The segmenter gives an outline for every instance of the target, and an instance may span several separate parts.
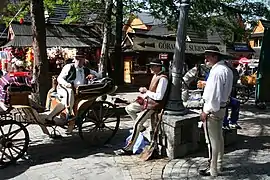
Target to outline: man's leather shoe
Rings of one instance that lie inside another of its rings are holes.
[[[210,169],[206,168],[207,169],[199,170],[199,174],[202,176],[211,176],[210,171]]]
[[[235,124],[231,124],[229,125],[231,129],[242,129],[236,122]]]
[[[203,170],[199,170],[199,174],[202,176],[211,176],[216,177],[218,175],[217,172],[212,172],[211,174],[210,169],[211,168],[207,168]]]
[[[124,148],[114,151],[115,155],[120,155],[118,156],[125,155],[133,155],[133,152],[128,150],[126,150]]]

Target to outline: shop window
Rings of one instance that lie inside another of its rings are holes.
[[[254,41],[254,47],[261,47],[262,43],[262,38],[255,38]]]
[[[261,37],[258,41],[260,42],[258,43],[260,48],[262,45],[262,39]]]

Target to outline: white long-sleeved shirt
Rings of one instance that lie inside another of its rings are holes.
[[[225,106],[228,100],[231,93],[233,82],[233,73],[230,68],[225,65],[224,61],[220,61],[214,65],[211,70],[208,78],[206,84],[203,95],[203,98],[205,102],[204,104],[203,111],[206,113],[215,112],[219,111],[221,107]]]
[[[73,64],[68,64],[64,66],[62,70],[57,79],[58,83],[64,86],[69,83],[64,79],[67,77],[67,76],[70,70],[72,65],[75,65]],[[75,88],[79,86],[79,85],[83,85],[85,81],[85,77],[86,79],[83,68],[75,67],[76,71],[76,77],[74,81],[74,84]],[[96,76],[97,78],[101,78],[101,74],[100,74],[95,71],[90,69],[90,74],[92,74]]]
[[[163,98],[167,89],[168,83],[168,79],[163,77],[161,77],[158,84],[156,91],[157,92],[152,92],[148,90],[145,94],[145,96],[147,96],[154,100],[160,101],[158,100],[163,100]],[[155,76],[152,78],[155,78],[156,74]]]

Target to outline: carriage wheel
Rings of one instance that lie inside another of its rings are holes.
[[[1,168],[5,167],[10,164],[15,162],[19,159],[23,157],[28,148],[29,142],[29,134],[26,128],[23,124],[13,120],[2,120],[4,121],[0,121],[0,166]]]
[[[97,145],[103,145],[110,142],[110,141],[115,135],[119,127],[120,121],[120,116],[116,113],[116,109],[114,105],[112,103],[104,101],[97,101],[92,104],[88,110],[84,112],[81,119],[82,121],[80,126],[79,127],[79,134],[81,138],[89,143]]]
[[[237,98],[240,102],[242,104],[246,103],[249,99],[250,97],[250,92],[248,88],[246,87],[239,87],[241,88],[237,88]]]

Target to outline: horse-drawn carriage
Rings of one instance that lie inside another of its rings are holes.
[[[7,91],[9,106],[8,110],[0,113],[0,167],[4,167],[14,162],[23,157],[28,148],[30,139],[29,138],[29,134],[26,127],[32,124],[39,125],[44,133],[53,136],[55,136],[58,131],[55,129],[58,127],[72,129],[74,134],[78,134],[84,141],[93,141],[101,143],[108,143],[118,130],[120,121],[120,117],[116,112],[116,108],[114,104],[106,101],[98,100],[98,98],[104,95],[113,93],[117,88],[111,79],[106,78],[88,85],[79,86],[79,87],[75,89],[75,100],[74,111],[75,117],[72,121],[68,121],[65,110],[61,111],[61,113],[54,117],[54,123],[48,123],[45,121],[46,117],[58,103],[60,103],[61,97],[57,94],[55,86],[55,78],[53,79],[54,87],[48,92],[47,101],[47,112],[38,113],[36,110],[31,107],[29,100],[29,96],[31,93],[30,89],[18,87],[9,87]],[[53,129],[50,134],[48,129]]]

